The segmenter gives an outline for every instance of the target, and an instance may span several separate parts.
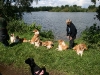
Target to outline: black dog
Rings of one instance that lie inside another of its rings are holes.
[[[31,73],[32,73],[32,75],[50,75],[46,72],[46,68],[45,67],[41,68],[35,63],[33,58],[29,58],[25,60],[25,63],[28,64],[30,67],[31,68]],[[42,72],[43,72],[43,73]],[[42,74],[41,73],[42,73]]]

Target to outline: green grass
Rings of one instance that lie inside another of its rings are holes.
[[[61,51],[54,50],[57,48],[57,43],[58,42],[54,41],[54,47],[52,49],[48,50],[47,51],[46,47],[42,47],[42,46],[38,48],[34,47],[34,45],[32,45],[29,43],[21,43],[17,44],[12,47],[4,47],[0,42],[0,62],[8,65],[12,64],[16,67],[23,67],[24,65],[24,68],[28,69],[28,65],[23,62],[29,57],[30,57],[34,58],[35,62],[40,66],[44,66],[46,67],[48,72],[51,71],[54,73],[51,75],[56,75],[58,74],[53,74],[55,73],[57,72],[62,73],[58,75],[62,75],[100,75],[100,50],[92,49],[91,48],[86,51],[84,51],[84,53],[82,57],[77,55],[75,51],[71,50]],[[75,41],[78,43],[81,41],[77,40]]]

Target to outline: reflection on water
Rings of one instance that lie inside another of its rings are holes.
[[[52,30],[54,34],[56,40],[59,39],[67,40],[66,37],[66,21],[68,18],[72,20],[72,21],[75,25],[78,31],[77,38],[80,37],[81,32],[87,27],[85,26],[90,26],[94,24],[92,23],[97,23],[99,25],[100,22],[96,19],[94,21],[94,17],[96,16],[93,16],[97,14],[93,12],[87,12],[89,13],[85,12],[33,12],[31,13],[24,13],[23,18],[23,19],[26,23],[30,24],[34,22],[38,25],[41,25],[43,30]]]

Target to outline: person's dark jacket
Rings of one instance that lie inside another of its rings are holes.
[[[75,37],[76,37],[77,31],[77,30],[74,24],[72,22],[69,26],[68,24],[66,29],[67,33],[67,36],[71,36],[72,38]]]

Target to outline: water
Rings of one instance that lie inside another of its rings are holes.
[[[43,30],[52,30],[55,37],[55,41],[56,40],[60,39],[67,40],[66,37],[66,21],[67,19],[71,19],[73,23],[74,23],[76,27],[78,32],[77,37],[77,38],[80,37],[81,33],[86,27],[87,26],[89,27],[93,25],[93,23],[97,23],[99,26],[100,22],[100,20],[99,22],[96,18],[94,21],[94,18],[96,14],[97,13],[91,12],[32,12],[30,13],[24,13],[23,18],[23,19],[25,22],[26,23],[30,24],[34,22],[38,25],[41,25]]]

